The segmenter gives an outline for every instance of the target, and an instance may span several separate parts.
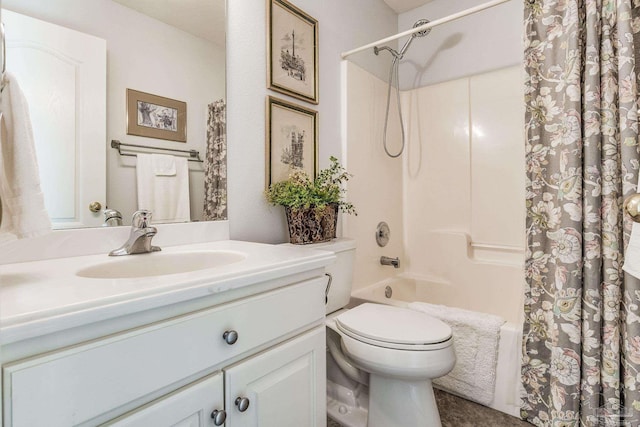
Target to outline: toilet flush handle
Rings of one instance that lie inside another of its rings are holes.
[[[328,276],[328,281],[325,292],[325,305],[328,304],[328,296],[332,282],[332,275],[329,273],[325,273],[325,276]]]

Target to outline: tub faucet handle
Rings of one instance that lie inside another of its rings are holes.
[[[380,264],[383,265],[390,265],[397,269],[398,268],[400,267],[400,261],[398,257],[393,258],[384,256],[381,256],[380,260]]]

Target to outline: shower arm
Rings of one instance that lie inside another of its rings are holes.
[[[390,52],[395,58],[399,58],[399,55],[397,51],[387,46],[377,47],[378,46],[374,47],[374,52],[377,56],[378,55],[380,51],[386,50]]]

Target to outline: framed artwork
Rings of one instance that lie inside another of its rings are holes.
[[[187,111],[185,102],[175,100],[130,89],[127,89],[127,134],[168,140],[180,142],[186,142],[186,133]]]
[[[318,165],[318,131],[317,112],[273,97],[268,97],[267,104],[266,169],[266,184],[267,188],[273,183],[282,181],[287,179],[294,168],[301,168],[313,179],[317,175]]]
[[[285,0],[268,0],[268,26],[269,30],[268,45],[268,88],[318,105],[318,21]]]

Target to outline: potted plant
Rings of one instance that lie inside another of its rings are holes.
[[[357,215],[354,206],[350,203],[342,200],[345,191],[342,186],[351,176],[339,163],[335,157],[331,156],[329,168],[320,171],[317,177],[313,181],[306,172],[300,169],[295,169],[286,180],[272,184],[265,192],[266,198],[270,204],[284,206],[289,230],[290,242],[294,244],[305,244],[322,242],[330,240],[336,237],[337,216],[339,210],[345,213]]]

